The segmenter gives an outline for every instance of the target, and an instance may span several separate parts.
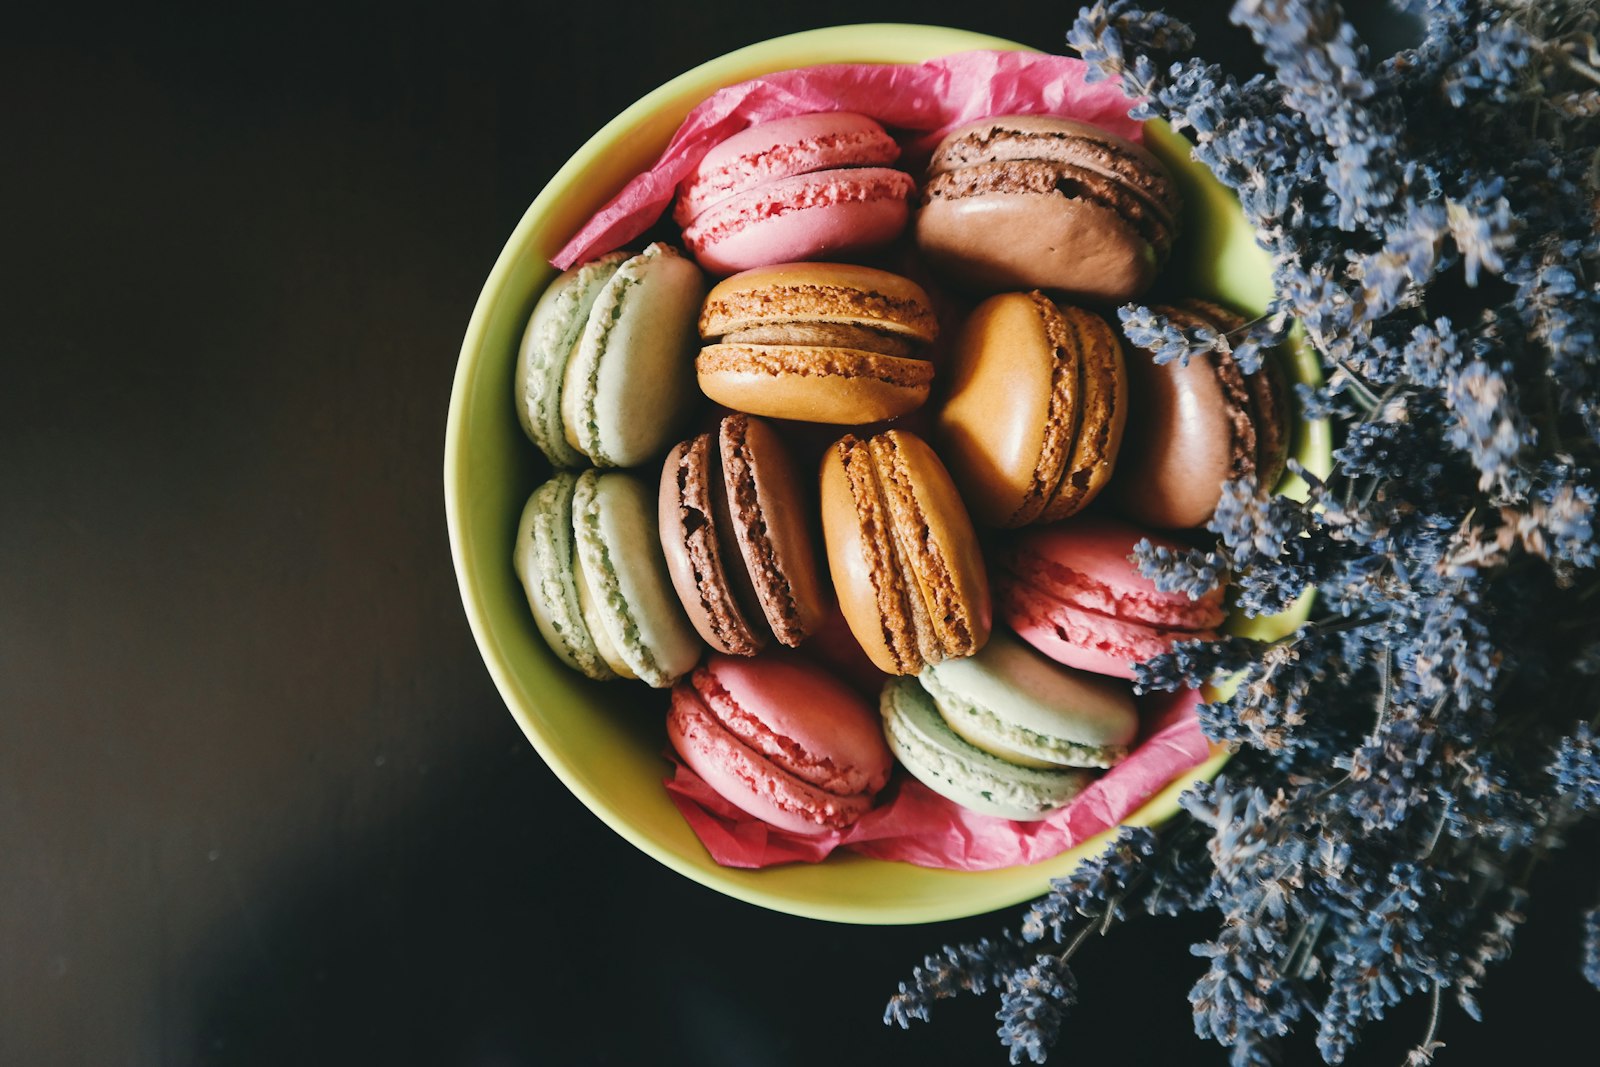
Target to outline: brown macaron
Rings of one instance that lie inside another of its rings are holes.
[[[989,586],[976,535],[961,498],[941,461],[922,439],[905,431],[891,430],[864,440],[849,434],[828,448],[821,465],[822,522],[829,566],[843,616],[856,640],[878,668],[890,674],[917,674],[927,665],[974,654],[988,641],[992,616]]]
[[[724,417],[715,433],[706,432],[679,444],[668,455],[662,471],[658,508],[660,534],[672,583],[695,629],[715,649],[733,655],[755,655],[772,639],[795,647],[822,625],[831,605],[824,588],[812,533],[814,513],[781,439],[768,424],[741,413]]]
[[[1093,303],[1119,303],[1144,293],[1165,264],[1177,232],[1181,202],[1175,184],[1157,159],[1141,147],[1089,124],[1048,116],[1002,116],[967,124],[948,133],[930,158],[914,229],[919,250],[944,274],[963,285],[986,292],[1040,288]]]
[[[935,368],[916,354],[937,335],[937,320],[927,294],[915,283],[896,274],[857,265],[830,263],[790,263],[752,269],[723,280],[708,294],[699,319],[700,334],[707,343],[694,363],[699,383],[705,395],[731,409],[777,418],[837,424],[863,424],[902,415],[920,406],[927,398]]]
[[[1119,512],[1146,525],[1168,528],[1194,528],[1207,522],[1215,511],[1225,481],[1253,475],[1264,492],[1273,489],[1284,472],[1288,451],[1288,400],[1282,372],[1272,352],[1265,353],[1260,370],[1246,376],[1230,353],[1221,351],[1157,365],[1149,352],[1139,351],[1128,358],[1131,408],[1138,414],[1130,421],[1108,494]],[[1211,302],[1190,299],[1153,308],[1182,329],[1204,328],[1224,335],[1244,326],[1244,318]]]
[[[1119,337],[1109,324],[1096,313],[1058,303],[1037,291],[996,295],[980,303],[966,319],[949,368],[949,391],[937,417],[940,449],[976,522],[989,526],[1012,527],[1062,520],[1088,505],[1112,476],[1127,416],[1127,379]]]

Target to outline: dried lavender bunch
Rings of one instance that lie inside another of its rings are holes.
[[[1600,816],[1600,585],[1595,519],[1600,453],[1600,12],[1592,0],[1393,0],[1424,24],[1421,42],[1384,60],[1371,56],[1334,3],[1317,0],[1238,0],[1230,16],[1260,44],[1269,73],[1241,82],[1187,53],[1194,35],[1169,17],[1114,0],[1083,8],[1067,43],[1196,143],[1195,156],[1236,192],[1272,262],[1276,297],[1265,315],[1239,337],[1189,336],[1143,306],[1122,309],[1125,330],[1165,361],[1227,344],[1247,367],[1297,323],[1324,366],[1326,386],[1299,391],[1303,414],[1336,420],[1335,467],[1300,503],[1234,482],[1211,523],[1215,549],[1178,554],[1143,546],[1140,567],[1165,588],[1198,588],[1231,571],[1244,613],[1276,613],[1314,590],[1315,617],[1284,640],[1192,642],[1141,669],[1140,686],[1162,689],[1235,679],[1231,696],[1202,707],[1204,730],[1237,751],[1224,776],[1185,795],[1185,814],[1162,831],[1126,830],[1105,855],[1061,881],[1026,913],[1019,933],[949,951],[938,969],[920,969],[890,1002],[885,1021],[925,1018],[932,1001],[962,989],[1001,989],[1000,1035],[1014,1062],[1042,1062],[1076,988],[1068,964],[1092,933],[1134,914],[1220,913],[1218,935],[1192,950],[1208,963],[1190,994],[1197,1032],[1228,1047],[1234,1064],[1269,1063],[1296,1027],[1312,1028],[1324,1061],[1343,1063],[1366,1024],[1409,996],[1430,997],[1435,1010],[1409,1062],[1432,1062],[1442,1010],[1452,1001],[1472,1016],[1490,965],[1510,955],[1535,870],[1563,859],[1559,848],[1578,820]],[[1600,986],[1600,906],[1575,922],[1588,979]],[[1595,878],[1592,857],[1568,860],[1571,876]]]

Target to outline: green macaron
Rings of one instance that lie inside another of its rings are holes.
[[[562,661],[592,678],[633,677],[659,688],[667,686],[694,667],[702,651],[700,640],[685,616],[673,590],[656,531],[656,493],[641,480],[625,472],[601,472],[591,469],[577,475],[560,472],[534,492],[524,509],[513,560],[541,635]]]
[[[628,252],[613,252],[563,272],[548,286],[535,305],[521,340],[516,368],[517,413],[524,430],[555,467],[577,468],[587,464],[584,455],[567,442],[562,420],[561,394],[568,361],[584,332],[596,300],[621,264],[629,258]]]
[[[1058,665],[1004,631],[997,631],[984,648],[972,657],[950,660],[925,668],[919,677],[949,727],[972,745],[1008,762],[1033,767],[1112,767],[1125,757],[1140,728],[1135,703],[1126,683]]]
[[[560,402],[566,442],[601,467],[628,467],[659,456],[673,442],[699,396],[694,373],[694,359],[699,347],[698,318],[705,291],[703,275],[694,263],[666,244],[656,243],[621,263],[596,296],[582,333],[566,364]]]
[[[1066,805],[1095,778],[1094,772],[1074,769],[1042,769],[1009,762],[973,746],[956,734],[946,723],[928,692],[914,678],[892,678],[881,692],[880,707],[889,748],[907,771],[929,788],[971,811],[1021,821],[1035,821]]]

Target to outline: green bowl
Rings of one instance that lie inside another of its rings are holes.
[[[969,49],[1024,49],[1015,43],[965,31],[914,25],[860,25],[810,31],[759,43],[699,66],[649,94],[601,129],[557,173],[530,206],[496,262],[476,304],[462,345],[449,409],[444,456],[445,499],[452,553],[466,612],[480,651],[511,713],[550,768],[601,820],[645,852],[689,878],[735,898],[796,915],[853,923],[904,924],[967,917],[1030,899],[1103,845],[1099,839],[1035,865],[977,873],[933,870],[841,852],[816,865],[792,864],[761,870],[728,869],[715,865],[663,790],[664,701],[635,685],[594,683],[561,666],[539,637],[511,564],[514,533],[524,500],[548,471],[518,426],[512,403],[512,369],[521,332],[537,296],[555,273],[547,261],[584,222],[633,176],[651,166],[688,112],[714,90],[769,72],[824,63],[917,62]],[[1189,158],[1188,144],[1160,122],[1146,126],[1146,143],[1177,176],[1186,197],[1185,232],[1173,267],[1195,292],[1256,312],[1271,298],[1269,266],[1231,194]],[[1220,753],[1170,785],[1126,821],[1137,826],[1159,823],[1177,811],[1177,796],[1192,780],[1212,777],[1226,757]],[[1325,424],[1298,427],[1295,454],[1313,470],[1326,470],[1329,447]],[[1268,620],[1264,632],[1288,632],[1298,619]],[[1295,374],[1315,379],[1315,361],[1301,356]]]

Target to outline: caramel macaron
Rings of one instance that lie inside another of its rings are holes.
[[[941,272],[964,286],[987,292],[1040,288],[1094,303],[1119,303],[1144,293],[1165,264],[1177,233],[1181,202],[1175,184],[1156,158],[1137,145],[1088,124],[1050,116],[1002,116],[963,125],[948,133],[931,156],[915,222],[916,245]]]
[[[698,322],[705,345],[694,363],[701,390],[712,400],[739,411],[776,418],[838,424],[864,424],[909,413],[926,401],[935,369],[916,354],[937,336],[937,320],[928,296],[919,285],[896,274],[852,264],[792,263],[752,269],[723,280],[708,293]]]
[[[990,634],[992,611],[989,585],[974,528],[955,486],[942,462],[922,439],[905,431],[892,430],[864,439],[849,434],[828,447],[821,468],[821,512],[828,564],[843,616],[856,640],[878,668],[893,675],[916,674],[930,664],[971,655],[984,646]]]
[[[1157,365],[1149,352],[1137,351],[1128,358],[1130,402],[1138,417],[1131,419],[1108,495],[1119,512],[1146,525],[1168,528],[1189,528],[1206,524],[1217,507],[1225,481],[1254,475],[1263,492],[1273,489],[1284,472],[1289,446],[1287,389],[1273,353],[1267,352],[1257,373],[1245,375],[1229,352],[1214,352]],[[1153,308],[1181,329],[1203,328],[1223,335],[1241,329],[1244,318],[1214,303],[1190,299]]]
[[[1126,370],[1118,334],[1096,313],[1055,302],[1037,290],[996,295],[980,303],[965,320],[949,370],[949,391],[937,417],[940,450],[974,518],[980,524],[1005,528],[1057,521],[1076,513],[1093,500],[1112,476],[1129,408]]]
[[[797,646],[824,623],[830,607],[813,538],[815,511],[808,493],[803,493],[788,452],[776,432],[760,420],[738,412],[723,419],[717,429],[681,442],[670,452],[663,467],[658,502],[659,531],[672,583],[694,628],[715,650],[734,655],[755,655],[773,639],[787,646]]]

